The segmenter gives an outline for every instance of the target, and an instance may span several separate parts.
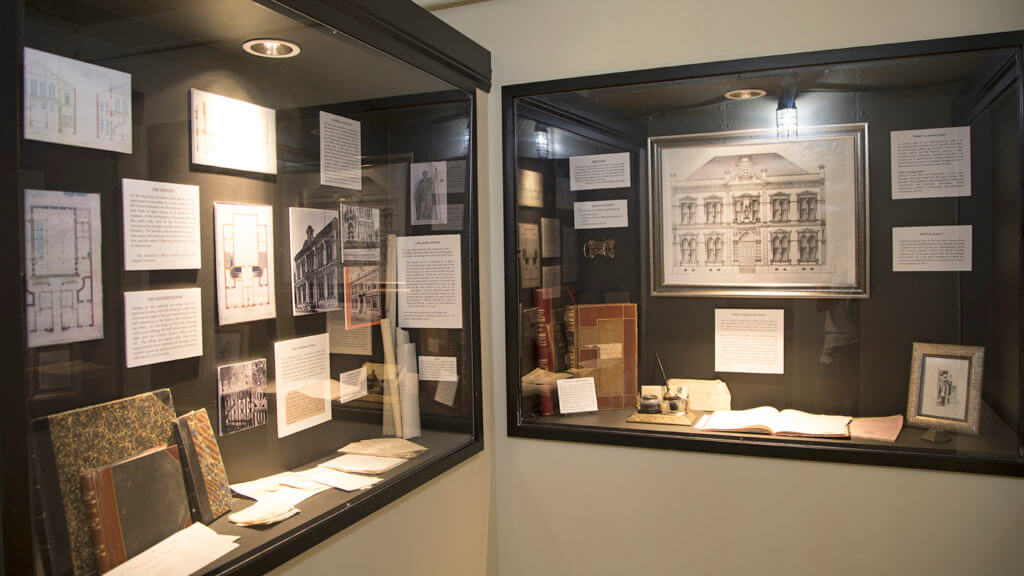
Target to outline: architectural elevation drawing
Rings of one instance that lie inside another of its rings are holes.
[[[24,48],[24,137],[27,139],[127,153],[132,153],[131,74],[28,48]]]
[[[195,164],[269,174],[277,174],[276,139],[276,114],[273,109],[192,88],[190,96],[191,161]]]
[[[214,203],[215,219],[216,282],[218,299],[218,317],[220,325],[230,324],[275,317],[274,275],[272,206],[266,205]]]
[[[102,285],[100,240],[100,195],[53,191],[25,190],[26,272],[26,327],[28,346],[34,347],[103,338]]]

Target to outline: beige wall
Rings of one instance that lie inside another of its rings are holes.
[[[506,438],[504,334],[497,329],[485,351],[495,356],[489,382],[494,384],[499,574],[504,575],[676,574],[700,566],[702,573],[730,574],[1024,574],[1024,480],[915,470],[623,448]],[[506,84],[669,65],[970,34],[1024,28],[1024,3],[1019,0],[776,0],[771,2],[726,0],[496,0],[436,12],[442,18],[492,52],[495,86],[491,93],[490,210],[481,228],[492,235],[490,261],[484,256],[483,271],[492,275],[492,308],[482,311],[493,327],[503,326],[503,284],[501,184],[500,87]]]
[[[772,2],[725,0],[494,0],[440,11],[436,14],[493,52],[495,86],[490,97],[490,184],[480,188],[482,322],[487,451],[281,567],[275,574],[426,574],[477,575],[676,574],[696,569],[713,574],[1024,574],[1024,480],[987,476],[511,439],[506,437],[501,178],[500,86],[506,84],[667,65],[980,33],[1024,28],[1024,3],[1019,0],[776,0]]]

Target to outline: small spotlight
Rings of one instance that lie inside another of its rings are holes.
[[[739,89],[730,91],[724,94],[725,98],[732,100],[744,100],[760,98],[768,94],[765,90],[753,88],[751,89]]]
[[[262,57],[271,58],[288,58],[296,56],[300,53],[300,48],[298,44],[289,41],[278,39],[254,39],[246,41],[242,46],[243,50],[251,54]]]
[[[777,139],[782,140],[795,140],[798,136],[798,119],[797,108],[795,104],[796,92],[795,88],[786,88],[781,92],[776,112]]]

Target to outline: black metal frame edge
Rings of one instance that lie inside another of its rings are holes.
[[[622,446],[844,463],[1024,477],[1024,444],[1019,445],[1017,460],[929,453],[911,449],[889,450],[859,446],[813,445],[761,440],[754,438],[687,437],[670,433],[523,422],[518,370],[519,317],[517,291],[506,289],[506,335],[507,433],[511,437],[604,444]],[[502,127],[506,286],[519,286],[515,181],[517,173],[515,116],[517,99],[556,93],[731,74],[751,73],[790,68],[999,48],[1015,49],[1017,66],[1024,65],[1024,30],[987,34],[818,51],[684,65],[502,86]],[[1021,98],[1018,132],[1024,150],[1024,102]],[[1019,438],[1024,436],[1024,417],[1015,428]],[[1020,274],[1024,285],[1024,250],[1022,246]],[[1024,95],[1024,74],[1015,81]],[[1024,374],[1024,353],[1018,355],[1018,363]],[[1020,413],[1024,414],[1024,399],[1019,399]],[[1020,187],[1024,190],[1024,176],[1022,172]],[[1024,311],[1023,290],[1019,300]],[[1024,336],[1024,321],[1022,317],[1021,331]],[[1023,214],[1020,230],[1024,230]]]
[[[0,574],[30,574],[32,569],[32,530],[29,493],[28,411],[24,384],[24,313],[22,289],[24,285],[23,260],[16,249],[2,251],[0,258],[5,270],[19,272],[3,274],[0,283],[0,297],[12,307],[6,330],[0,331],[0,342],[7,352],[3,370],[5,385],[4,401],[0,403],[2,465],[0,465],[0,496],[2,500],[2,530],[3,562],[0,566]],[[23,199],[19,175],[20,156],[21,97],[23,80],[21,51],[23,44],[22,16],[24,8],[22,2],[3,2],[0,14],[0,54],[4,54],[0,68],[0,76],[14,80],[7,90],[0,91],[0,142],[0,173],[5,174],[4,199],[12,209],[0,211],[0,237],[5,246],[19,246],[23,235],[21,214]]]
[[[424,9],[407,0],[255,0],[266,5],[277,5],[337,30],[469,92],[477,88],[489,92],[491,85],[491,65],[490,52]]]

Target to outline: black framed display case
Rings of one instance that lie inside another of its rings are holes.
[[[508,431],[511,436],[634,446],[1013,475],[1024,475],[1024,381],[1021,369],[1022,59],[1023,32],[1015,32],[689,65],[505,86],[502,111],[505,215]]]
[[[67,2],[6,1],[2,9],[3,97],[4,236],[7,376],[2,393],[4,573],[89,574],[115,560],[118,545],[129,558],[191,521],[237,538],[235,548],[196,570],[204,574],[267,572],[482,450],[476,206],[476,93],[490,89],[490,53],[413,3],[358,0],[228,0],[217,2],[87,0]],[[398,455],[397,465],[375,474],[380,480],[312,471],[353,442],[396,437],[427,449],[408,454],[409,444],[374,445],[368,453]],[[255,502],[225,487],[270,477],[258,494],[277,493],[267,515],[286,517],[267,526],[243,526],[228,519]],[[156,500],[121,481],[143,471],[175,487]],[[351,492],[329,486],[327,477],[365,487]],[[152,455],[151,447],[178,455],[174,465]],[[123,508],[105,508],[104,489],[116,495]]]

